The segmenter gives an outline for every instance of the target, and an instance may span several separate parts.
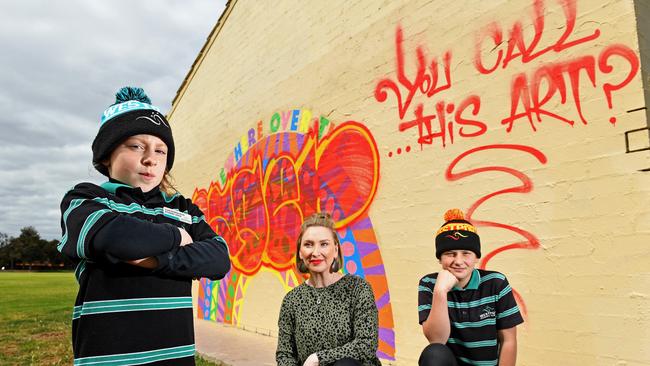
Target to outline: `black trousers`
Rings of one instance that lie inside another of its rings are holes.
[[[437,343],[432,343],[427,346],[422,352],[419,359],[418,366],[457,366],[456,358],[450,349],[446,345]]]
[[[338,360],[334,363],[333,362],[332,366],[362,366],[362,364],[358,361],[354,359],[350,358],[345,358]]]

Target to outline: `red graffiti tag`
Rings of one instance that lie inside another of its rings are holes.
[[[430,98],[438,93],[451,87],[451,77],[450,68],[451,54],[448,50],[443,56],[443,66],[445,77],[445,84],[438,86],[438,63],[435,57],[427,63],[425,52],[422,46],[416,47],[417,70],[412,82],[406,75],[404,65],[403,36],[402,28],[398,24],[395,35],[395,42],[397,69],[397,77],[399,84],[388,78],[383,79],[378,82],[375,88],[375,97],[377,101],[382,102],[386,101],[388,96],[387,90],[391,91],[395,94],[397,101],[399,117],[403,118],[417,92]],[[406,89],[406,94],[403,99],[400,85]]]
[[[498,254],[505,251],[515,249],[537,249],[540,245],[539,241],[536,236],[525,230],[510,225],[489,221],[476,219],[472,218],[476,210],[487,201],[497,196],[512,193],[528,193],[532,191],[533,187],[532,180],[524,173],[515,169],[503,166],[491,166],[468,169],[463,171],[456,172],[454,171],[458,164],[465,158],[476,153],[491,150],[500,149],[524,152],[532,156],[541,164],[546,164],[547,160],[546,156],[540,151],[532,147],[524,145],[508,144],[497,144],[477,147],[469,150],[461,154],[450,163],[445,173],[446,179],[451,182],[459,180],[474,175],[487,172],[502,172],[510,175],[521,181],[520,185],[509,187],[484,195],[473,203],[467,211],[466,218],[470,221],[477,227],[493,227],[511,231],[521,236],[524,240],[505,245],[491,251],[482,257],[479,268],[485,269],[489,261]],[[525,305],[520,295],[515,290],[515,295],[522,306],[522,309],[525,314]]]
[[[452,55],[450,51],[445,52],[442,59],[445,81],[439,85],[438,61],[435,57],[430,60],[426,57],[423,46],[416,47],[416,56],[417,70],[414,78],[410,80],[405,71],[402,28],[398,25],[395,36],[395,43],[397,70],[397,82],[387,78],[379,80],[375,88],[375,97],[377,101],[383,102],[387,101],[389,91],[396,95],[399,118],[403,120],[415,96],[420,95],[426,98],[432,98],[442,91],[449,89],[452,85],[450,65]],[[432,144],[435,138],[441,138],[442,146],[446,146],[447,137],[452,144],[454,140],[454,124],[459,125],[458,135],[462,137],[473,137],[483,134],[487,129],[486,123],[478,120],[468,118],[463,114],[469,106],[473,116],[478,115],[481,103],[479,95],[470,95],[461,102],[457,109],[454,104],[441,101],[435,103],[435,112],[431,114],[424,114],[424,103],[417,103],[413,112],[414,119],[401,122],[397,129],[401,132],[416,127],[418,132],[418,142],[421,146],[425,144]],[[437,120],[437,127],[432,126],[432,120]],[[405,150],[410,152],[410,145]],[[402,151],[398,148],[397,153]]]
[[[505,69],[509,63],[519,58],[525,64],[551,51],[558,53],[575,46],[594,40],[600,36],[600,30],[596,29],[591,35],[573,40],[569,40],[575,28],[577,11],[576,0],[556,0],[561,4],[565,18],[565,30],[555,43],[536,51],[544,34],[545,28],[544,0],[534,0],[532,19],[535,33],[529,44],[524,39],[522,21],[516,21],[510,29],[508,42],[505,57],[502,50],[498,50],[496,59],[491,67],[486,67],[484,63],[484,57],[482,53],[483,45],[487,38],[492,39],[493,46],[491,49],[498,47],[503,41],[503,32],[500,25],[495,22],[489,24],[482,30],[477,33],[475,46],[474,67],[482,74],[489,74],[493,72],[500,66]]]
[[[618,84],[605,83],[603,87],[607,100],[609,109],[613,109],[611,92],[620,89],[627,85],[636,75],[639,69],[640,62],[635,52],[624,45],[611,45],[601,52],[598,63],[600,71],[607,74],[612,72],[613,68],[609,63],[609,59],[613,56],[617,56],[621,57],[630,63],[630,70],[625,79]]]
[[[553,35],[556,28],[547,26],[555,21],[547,17],[554,12],[546,10],[547,1],[541,0],[532,0],[530,23],[534,31],[534,36],[523,37],[527,24],[520,20],[510,25],[507,34],[498,22],[489,23],[476,33],[473,64],[480,76],[489,75],[499,69],[507,69],[511,63],[519,60],[523,65],[550,53],[555,60],[514,75],[510,87],[509,115],[499,118],[507,133],[511,133],[516,121],[527,120],[533,132],[537,130],[543,117],[558,121],[565,125],[574,126],[577,119],[585,126],[589,118],[583,107],[582,101],[585,87],[597,88],[602,86],[609,109],[613,109],[613,93],[629,84],[639,72],[639,59],[633,50],[624,45],[616,44],[605,47],[598,56],[580,55],[567,60],[560,59],[559,54],[577,46],[592,43],[600,37],[601,29],[594,29],[589,35],[581,37],[576,36],[577,0],[555,0],[562,10],[564,26],[561,34]],[[379,103],[385,102],[392,93],[395,97],[399,120],[398,131],[403,132],[415,129],[420,150],[426,145],[439,140],[443,148],[459,138],[475,138],[487,132],[489,126],[480,114],[482,104],[500,105],[475,92],[457,101],[443,100],[440,93],[452,88],[452,74],[450,68],[452,53],[449,49],[441,57],[445,80],[439,80],[440,73],[436,57],[429,59],[425,53],[423,45],[417,45],[414,53],[415,73],[409,76],[405,70],[404,34],[402,28],[398,24],[395,34],[396,75],[394,79],[384,77],[375,85],[374,96]],[[626,76],[616,83],[606,81],[603,75],[618,73],[625,67]],[[411,150],[411,144],[405,144],[387,153],[389,158]],[[556,109],[557,104],[573,106],[573,111],[560,113]],[[613,116],[608,119],[613,125],[617,121]]]
[[[412,127],[418,127],[418,132],[419,136],[418,141],[419,144],[432,144],[435,138],[440,138],[443,147],[446,146],[447,136],[453,145],[454,140],[454,126],[459,125],[458,135],[462,137],[475,137],[481,135],[487,131],[487,126],[483,121],[469,119],[464,115],[467,108],[471,107],[471,113],[474,117],[478,114],[481,106],[481,100],[479,96],[475,95],[471,95],[463,100],[456,111],[453,103],[446,104],[444,101],[439,101],[435,107],[436,112],[432,115],[423,115],[423,104],[418,105],[414,112],[415,120],[401,122],[399,125],[399,131],[401,132]],[[438,119],[437,130],[432,127],[432,121]],[[452,115],[454,119],[447,120],[447,115]],[[469,127],[473,128],[466,130]]]
[[[572,60],[544,65],[533,72],[530,78],[524,73],[517,74],[513,78],[511,90],[511,107],[510,116],[502,120],[502,124],[507,125],[507,132],[511,131],[515,122],[522,118],[526,118],[533,131],[537,131],[533,118],[535,114],[537,122],[541,122],[544,115],[573,126],[574,121],[544,108],[547,103],[558,93],[561,105],[567,103],[567,93],[571,93],[574,106],[582,123],[586,125],[588,121],[583,114],[580,95],[581,75],[585,74],[593,88],[597,85],[596,60],[595,56],[583,56]],[[611,45],[604,49],[598,57],[598,67],[601,73],[611,73],[613,68],[608,62],[611,57],[616,56],[620,57],[629,64],[629,72],[623,81],[615,85],[606,82],[603,87],[608,103],[608,108],[612,108],[611,92],[622,88],[632,80],[639,70],[639,61],[634,51],[623,45]],[[565,81],[565,75],[569,77],[569,87]],[[541,91],[546,83],[546,92],[542,95]],[[517,112],[520,105],[523,106],[523,112]],[[611,117],[610,122],[615,123],[616,119]]]

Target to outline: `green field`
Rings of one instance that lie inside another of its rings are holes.
[[[78,286],[72,273],[68,272],[40,273],[36,272],[0,272],[0,309],[0,342],[4,351],[0,354],[0,365],[72,365],[72,351],[70,339],[71,312]]]
[[[0,343],[2,350],[0,354],[0,365],[71,365],[73,361],[71,342],[71,314],[78,286],[72,272],[15,272],[1,271],[0,276]],[[197,366],[211,366],[216,364],[197,358]]]

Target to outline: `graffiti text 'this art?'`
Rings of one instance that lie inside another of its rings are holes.
[[[516,21],[508,27],[508,40],[504,43],[504,28],[497,22],[493,22],[478,30],[475,37],[473,63],[477,78],[495,78],[499,80],[510,80],[510,97],[508,101],[490,103],[502,104],[506,116],[497,119],[509,134],[520,119],[535,132],[543,116],[573,126],[577,118],[586,126],[587,120],[582,108],[581,89],[585,84],[592,88],[601,86],[608,109],[613,110],[613,92],[627,86],[637,74],[639,69],[639,59],[633,50],[623,44],[612,44],[600,49],[597,55],[583,55],[564,60],[558,60],[561,54],[574,47],[592,42],[600,37],[601,29],[596,29],[586,36],[578,37],[575,30],[577,7],[577,0],[555,0],[563,10],[564,24],[562,33],[554,36],[556,30],[546,24],[546,4],[544,0],[534,0],[530,18],[535,32],[528,42],[524,37],[522,21]],[[380,79],[375,87],[375,99],[379,102],[387,102],[391,93],[397,102],[399,122],[397,126],[400,133],[417,127],[417,142],[421,148],[438,140],[443,148],[457,138],[475,138],[487,132],[489,123],[484,116],[480,116],[481,106],[486,95],[471,93],[457,103],[442,99],[439,94],[454,87],[453,77],[450,67],[453,56],[452,50],[445,51],[439,64],[437,57],[427,57],[424,45],[418,45],[415,50],[416,74],[408,76],[405,69],[404,33],[399,25],[395,33],[396,77]],[[523,65],[547,55],[550,62],[541,64],[507,78],[501,73],[496,77],[497,70],[505,71],[518,60]],[[561,113],[551,108],[552,100],[562,105],[572,103],[576,119]],[[604,74],[623,74],[616,83],[604,82]],[[613,126],[617,119],[611,115],[609,121]],[[415,96],[419,102],[414,103]]]

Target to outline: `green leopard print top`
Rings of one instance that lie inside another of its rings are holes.
[[[279,317],[279,336],[276,354],[277,366],[302,366],[307,357],[316,352],[321,366],[329,365],[342,358],[348,357],[358,360],[365,366],[382,365],[376,355],[378,344],[378,313],[371,287],[363,278],[353,275],[346,275],[330,286],[322,288],[315,288],[304,283],[291,290],[284,298]]]

